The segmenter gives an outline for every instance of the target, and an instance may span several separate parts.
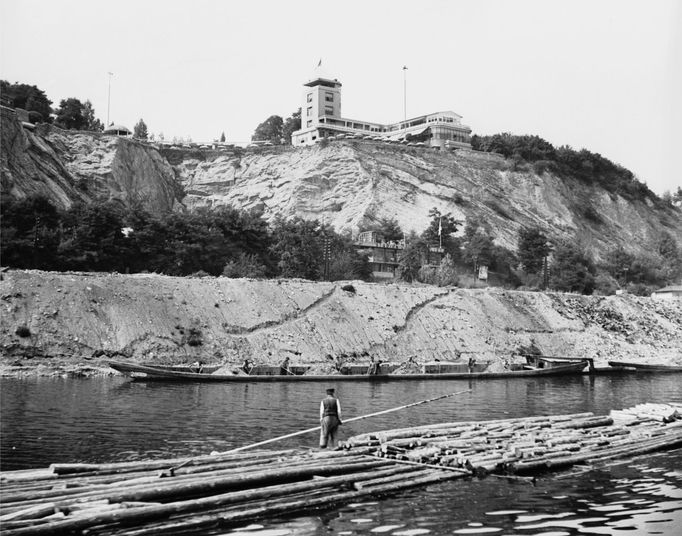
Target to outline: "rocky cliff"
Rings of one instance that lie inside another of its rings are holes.
[[[24,131],[10,112],[2,111],[2,193],[21,197],[33,192],[45,193],[62,207],[76,200],[118,199],[130,206],[140,202],[155,212],[181,208],[227,205],[245,209],[261,209],[267,219],[297,215],[330,223],[338,230],[355,230],[361,221],[395,216],[403,229],[421,231],[427,226],[429,209],[435,207],[464,221],[475,215],[488,224],[497,243],[514,250],[519,229],[537,224],[556,237],[574,235],[597,254],[618,243],[635,253],[648,250],[664,230],[672,235],[682,247],[682,211],[651,199],[628,199],[598,186],[549,172],[535,173],[530,166],[520,166],[498,155],[468,151],[448,152],[369,141],[335,141],[324,147],[267,147],[243,150],[213,150],[184,147],[168,148],[100,134],[65,131],[44,125],[33,132]]]
[[[86,202],[116,200],[128,206],[140,205],[154,213],[163,213],[174,209],[182,197],[181,188],[170,165],[155,148],[128,139],[91,132],[65,131],[47,124],[39,125],[34,132],[23,128],[11,110],[2,106],[0,113],[2,131],[0,153],[0,184],[2,194],[22,198],[32,194],[46,195],[58,207],[67,208],[77,201]]]
[[[522,347],[534,344],[546,355],[594,357],[597,365],[606,365],[607,359],[682,362],[682,307],[635,296],[592,297],[567,294],[389,285],[352,282],[353,290],[344,290],[344,283],[319,283],[297,280],[254,280],[219,278],[178,278],[155,275],[62,274],[33,271],[8,271],[0,284],[0,303],[3,319],[0,328],[1,368],[4,372],[30,367],[114,356],[159,363],[203,361],[239,365],[245,357],[261,364],[277,364],[287,355],[293,364],[311,364],[319,372],[330,372],[337,357],[347,363],[368,363],[368,354],[397,363],[413,357],[419,364],[436,359],[466,361],[472,353],[479,362],[490,361],[490,370],[501,370],[507,362],[523,359],[512,355]]]

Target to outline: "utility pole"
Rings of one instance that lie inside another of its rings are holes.
[[[114,74],[112,72],[108,72],[109,77],[108,84],[108,94],[107,115],[107,121],[105,127],[106,129],[109,125],[110,117],[110,98],[111,82],[111,78]]]
[[[405,66],[403,66],[404,84],[404,121],[406,122],[407,115],[406,112],[406,72],[408,68]]]

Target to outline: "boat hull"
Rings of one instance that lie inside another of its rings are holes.
[[[375,382],[409,380],[479,379],[491,379],[581,374],[587,363],[583,362],[543,369],[524,370],[494,373],[488,372],[456,373],[383,374],[371,375],[230,375],[222,375],[182,372],[160,369],[155,367],[118,362],[110,362],[109,366],[122,373],[133,376],[134,380],[153,381],[232,382],[322,382]]]
[[[610,361],[608,362],[611,367],[623,369],[633,369],[638,372],[661,372],[682,373],[682,366],[664,365],[649,364],[620,361]]]

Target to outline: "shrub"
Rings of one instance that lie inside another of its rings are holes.
[[[190,328],[189,333],[187,339],[187,344],[190,346],[198,346],[202,345],[202,334],[200,329],[196,328]]]
[[[356,292],[356,291],[355,287],[351,284],[348,284],[343,286],[342,285],[341,289],[350,293],[355,294]]]
[[[16,328],[15,333],[20,337],[24,338],[29,337],[31,336],[31,332],[29,328],[25,325],[21,325]]]
[[[627,292],[639,296],[650,296],[652,292],[657,288],[643,283],[631,283],[627,285]]]
[[[596,276],[595,281],[595,293],[602,295],[614,295],[620,287],[617,281],[610,275],[606,273],[601,273]]]
[[[227,263],[224,268],[222,275],[231,278],[240,278],[244,277],[249,278],[261,278],[265,276],[266,272],[266,267],[261,263],[256,255],[252,255],[241,253],[238,258]]]

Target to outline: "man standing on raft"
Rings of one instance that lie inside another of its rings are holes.
[[[320,408],[320,421],[321,425],[320,440],[320,448],[337,448],[338,426],[342,424],[341,417],[341,410],[339,400],[334,396],[335,390],[331,388],[326,390],[327,397],[321,401]]]

